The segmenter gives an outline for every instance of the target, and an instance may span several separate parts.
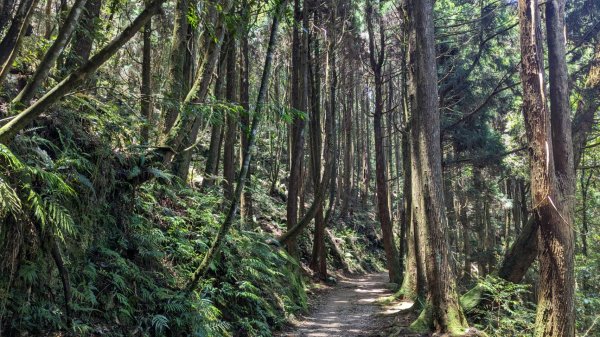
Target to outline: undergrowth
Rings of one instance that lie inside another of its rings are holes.
[[[512,283],[492,275],[488,275],[484,278],[477,279],[477,287],[472,290],[461,298],[461,303],[467,315],[473,318],[476,327],[490,336],[523,336],[521,337],[533,336],[535,317],[535,305],[528,300],[531,290],[529,285]],[[473,305],[468,304],[472,301]]]
[[[132,122],[116,110],[84,98],[73,98],[61,111],[60,122],[49,120],[53,125],[40,135],[21,135],[10,148],[0,146],[0,252],[0,336],[39,335],[54,332],[75,336],[270,336],[272,330],[283,325],[290,314],[306,309],[305,282],[297,272],[298,264],[281,249],[267,244],[267,235],[257,230],[243,230],[238,226],[230,232],[223,250],[210,266],[208,275],[192,294],[182,290],[216,234],[222,219],[222,201],[217,190],[201,191],[184,187],[167,173],[157,169],[149,169],[152,179],[142,184],[135,183],[144,161],[141,151],[132,146],[120,151],[113,150],[124,143],[123,138],[111,139],[115,129]],[[82,108],[85,118],[75,116]]]

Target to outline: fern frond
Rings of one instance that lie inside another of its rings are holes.
[[[72,236],[75,232],[75,227],[74,222],[71,216],[65,208],[61,205],[57,203],[53,202],[49,200],[44,200],[44,206],[46,210],[47,218],[48,222],[52,224],[54,230],[58,237],[64,242],[65,235]]]
[[[5,215],[8,213],[16,214],[21,212],[21,203],[19,198],[16,192],[5,180],[1,175],[0,178],[0,216]]]
[[[0,143],[0,158],[11,168],[15,170],[21,170],[24,168],[24,164],[4,145]]]

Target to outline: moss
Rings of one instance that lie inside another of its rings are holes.
[[[448,310],[447,316],[448,320],[448,324],[447,329],[451,336],[463,336],[468,328],[466,320],[462,311],[459,306],[451,306]]]
[[[470,311],[477,307],[482,300],[484,291],[482,287],[477,285],[471,289],[463,295],[461,296],[459,301],[462,308],[466,311]]]
[[[419,333],[426,333],[430,332],[432,323],[432,310],[431,303],[427,302],[421,312],[417,319],[409,326],[410,330]]]
[[[449,336],[464,336],[468,327],[465,317],[459,307],[452,306],[448,309],[447,318],[448,319],[447,326],[447,331],[443,331],[449,333]],[[410,330],[419,333],[427,333],[433,330],[434,323],[433,322],[433,314],[432,305],[428,302],[427,302],[418,317],[410,326]]]
[[[398,297],[398,298],[402,297],[405,299],[416,301],[417,295],[416,287],[411,280],[412,278],[408,276],[405,276],[402,284],[400,288],[396,294],[394,295]]]

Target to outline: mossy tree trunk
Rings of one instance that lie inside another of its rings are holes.
[[[97,22],[100,16],[103,0],[87,0],[79,25],[72,38],[70,51],[66,58],[64,70],[66,72],[74,70],[81,66],[89,60],[92,50],[96,34],[95,33],[98,25]]]

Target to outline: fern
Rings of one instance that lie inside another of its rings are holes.
[[[152,325],[156,332],[161,333],[167,329],[169,328],[168,323],[169,321],[167,317],[163,315],[154,315],[152,318]]]
[[[49,200],[44,200],[44,205],[49,223],[51,223],[55,232],[60,239],[64,241],[66,236],[71,236],[75,234],[75,227],[74,222],[71,216],[65,208],[61,205],[57,203],[53,202]]]
[[[19,198],[16,192],[6,181],[1,175],[0,178],[0,216],[3,216],[9,213],[16,214],[21,211],[21,203]]]

